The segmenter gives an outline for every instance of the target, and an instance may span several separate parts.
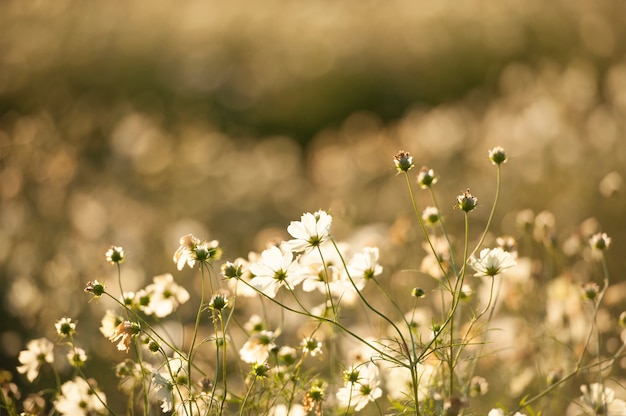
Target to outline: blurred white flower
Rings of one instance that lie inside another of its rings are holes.
[[[252,335],[239,351],[241,360],[248,363],[264,363],[269,356],[270,351],[276,347],[274,340],[274,332],[265,330],[264,330]]]
[[[516,264],[515,258],[512,254],[505,251],[502,248],[498,247],[497,248],[491,249],[486,248],[480,251],[480,258],[476,259],[473,255],[468,261],[469,265],[476,270],[475,276],[490,276],[492,277],[498,275],[507,269],[514,267]]]
[[[23,365],[17,366],[17,371],[22,374],[26,374],[26,378],[32,383],[38,376],[40,367],[44,363],[54,363],[54,358],[53,354],[54,344],[46,338],[40,338],[38,339],[33,339],[27,343],[27,349],[20,352],[18,358],[19,362]]]
[[[54,402],[54,407],[61,415],[76,416],[81,415],[106,414],[108,411],[103,403],[107,401],[103,392],[97,390],[94,392],[88,383],[82,378],[77,377],[66,382],[61,387],[61,394]]]
[[[123,262],[125,258],[125,254],[123,248],[118,246],[111,246],[107,251],[105,254],[106,260],[112,264],[118,264]]]
[[[250,265],[250,271],[254,274],[254,278],[250,282],[252,286],[269,297],[275,297],[280,287],[286,285],[292,289],[304,279],[305,275],[300,272],[298,264],[293,259],[293,254],[289,251],[284,252],[278,247],[273,246],[263,251],[259,261]]]
[[[581,405],[585,411],[589,411],[596,415],[613,416],[626,416],[626,402],[615,398],[615,393],[613,389],[604,386],[600,383],[593,383],[589,385],[583,385],[579,388],[583,394],[580,398]]]
[[[351,367],[343,373],[346,381],[343,387],[338,390],[336,396],[341,406],[346,407],[353,407],[356,412],[360,411],[370,402],[372,402],[382,396],[382,389],[379,387],[380,383],[380,379],[378,367],[373,363],[369,363],[355,367]]]
[[[83,348],[75,347],[67,354],[67,358],[70,365],[74,367],[79,367],[83,365],[87,360],[87,355]]]
[[[123,322],[123,318],[112,310],[107,310],[104,316],[101,321],[101,325],[99,329],[102,334],[107,338],[109,338],[113,336],[115,332],[118,325]]]
[[[178,306],[188,301],[190,296],[185,288],[175,283],[171,274],[167,273],[153,277],[153,283],[136,295],[140,298],[146,297],[150,300],[144,305],[140,302],[139,307],[145,314],[150,315],[154,314],[156,317],[162,318],[167,316],[177,309]]]
[[[55,323],[56,332],[59,336],[63,338],[74,334],[76,329],[76,323],[71,320],[71,318],[64,317]]]
[[[308,414],[305,410],[303,406],[299,404],[293,404],[289,407],[283,404],[278,404],[269,409],[268,416],[304,416]]]
[[[366,247],[353,256],[348,265],[348,271],[355,285],[359,290],[363,289],[367,281],[382,273],[383,269],[378,263],[379,255],[379,251],[377,247]]]
[[[307,337],[302,340],[300,345],[302,346],[303,352],[304,354],[308,354],[314,358],[317,354],[322,354],[322,347],[323,343],[312,337]]]
[[[163,413],[170,412],[173,408],[173,384],[171,380],[160,373],[156,371],[152,373],[152,379],[154,388],[153,393],[157,401],[161,403],[161,408]]]
[[[320,210],[314,213],[306,213],[302,215],[300,221],[292,221],[288,227],[287,230],[293,239],[283,243],[285,250],[296,252],[309,251],[314,248],[321,246],[329,237],[332,221],[332,217],[324,211]]]

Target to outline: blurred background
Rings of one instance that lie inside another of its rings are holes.
[[[82,291],[86,282],[97,278],[116,286],[115,268],[105,262],[104,253],[112,245],[123,246],[128,256],[123,268],[126,290],[141,288],[156,274],[176,271],[171,259],[181,235],[191,232],[204,239],[219,239],[228,260],[265,248],[267,239],[286,238],[285,228],[304,212],[325,209],[335,217],[334,236],[344,240],[362,228],[381,235],[397,234],[380,256],[385,269],[419,266],[422,254],[404,179],[396,176],[392,158],[400,148],[413,153],[416,165],[433,167],[440,177],[436,191],[454,233],[463,218],[452,209],[455,196],[468,187],[483,205],[473,216],[475,234],[485,224],[495,187],[495,169],[487,159],[487,150],[501,144],[511,158],[503,170],[504,187],[493,233],[513,233],[515,213],[527,208],[554,212],[561,243],[583,221],[593,216],[613,240],[609,266],[616,283],[623,279],[626,230],[624,192],[626,89],[626,6],[623,2],[568,0],[545,1],[377,1],[146,2],[66,1],[1,2],[0,6],[0,208],[0,368],[15,369],[17,355],[31,337],[55,337],[53,322],[66,315],[78,320],[80,341],[98,363],[118,354],[96,329],[108,304],[92,301]],[[194,270],[174,274],[177,281],[188,286],[198,282]],[[424,206],[428,197],[420,192],[418,198]]]

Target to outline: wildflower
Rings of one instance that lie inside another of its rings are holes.
[[[491,149],[488,152],[489,158],[492,162],[493,164],[498,165],[499,165],[506,162],[507,160],[507,156],[505,151],[502,147],[498,146]]]
[[[362,251],[354,255],[347,266],[350,276],[359,290],[363,288],[366,282],[376,276],[382,274],[383,268],[378,264],[379,252],[378,247],[365,247]]]
[[[437,178],[433,169],[430,169],[424,166],[423,166],[417,176],[417,182],[419,186],[423,189],[428,188],[437,183]]]
[[[589,241],[592,248],[600,251],[605,250],[609,248],[611,242],[611,238],[606,235],[608,234],[604,233],[599,233],[592,236]]]
[[[297,358],[297,352],[295,348],[288,346],[281,346],[278,351],[277,356],[280,362],[285,364],[290,365],[294,364]]]
[[[256,333],[262,331],[266,329],[266,324],[265,326],[263,319],[258,315],[255,314],[251,315],[248,321],[244,324],[244,328],[247,332],[252,333]]]
[[[75,347],[67,354],[67,358],[70,365],[77,368],[83,366],[87,360],[87,355],[83,348]]]
[[[593,282],[587,282],[581,286],[581,290],[583,298],[589,300],[593,301],[596,298],[600,291],[600,288],[597,283]]]
[[[303,352],[304,354],[308,354],[313,357],[318,354],[322,354],[322,349],[323,343],[312,337],[307,337],[302,340],[300,345],[302,346]]]
[[[223,277],[227,279],[236,278],[240,278],[243,273],[242,268],[242,264],[238,263],[226,262],[221,266],[221,273]]]
[[[497,246],[501,248],[505,251],[510,253],[516,255],[517,251],[516,250],[516,242],[514,238],[510,236],[502,236],[496,238],[496,242]]]
[[[222,293],[216,293],[210,300],[208,305],[210,309],[214,310],[219,311],[228,307],[229,305],[229,301],[227,297],[227,296]]]
[[[94,298],[98,298],[102,296],[105,292],[105,286],[97,280],[93,280],[95,281],[89,281],[86,286],[84,290],[87,293],[92,293],[94,296]]]
[[[311,387],[308,389],[303,398],[304,411],[308,414],[315,409],[315,415],[318,416],[322,414],[322,404],[325,398],[325,393],[324,382],[321,380],[315,380],[311,383]]]
[[[461,410],[469,405],[468,399],[464,397],[458,397],[454,396],[448,398],[444,401],[443,408],[445,416],[456,416],[460,414]]]
[[[254,297],[258,296],[258,292],[254,290],[255,289],[249,285],[254,276],[249,270],[249,266],[260,258],[260,254],[253,252],[249,252],[248,259],[240,258],[235,259],[234,262],[226,262],[222,267],[221,274],[228,280],[228,284],[231,290],[237,294],[235,295],[246,297]]]
[[[252,364],[252,369],[251,374],[256,378],[263,378],[267,377],[268,374],[270,369],[268,365],[265,362],[261,363],[256,362]]]
[[[308,251],[319,246],[329,238],[331,227],[332,217],[324,211],[320,210],[312,214],[308,213],[303,214],[300,221],[292,221],[288,227],[287,230],[294,239],[285,242],[283,246],[286,250],[294,252]]]
[[[584,409],[592,412],[597,415],[612,416],[622,416],[626,414],[626,402],[619,399],[615,399],[615,393],[613,389],[604,386],[600,383],[593,383],[589,385],[582,385],[580,388],[583,394],[579,399]]]
[[[125,259],[125,255],[124,251],[122,247],[112,246],[111,247],[105,254],[107,261],[113,264],[118,264],[122,263]]]
[[[109,338],[113,336],[115,332],[117,327],[122,323],[124,319],[120,316],[116,314],[113,310],[107,310],[104,316],[101,321],[101,325],[99,329],[102,334],[107,338]]]
[[[394,163],[398,172],[406,172],[414,167],[413,158],[408,152],[401,150],[394,157]]]
[[[124,321],[117,326],[114,333],[108,339],[113,342],[117,342],[117,346],[118,350],[128,352],[130,348],[130,344],[132,337],[136,335],[140,332],[140,328],[139,324],[128,321]]]
[[[61,394],[54,402],[54,408],[62,415],[67,415],[71,416],[82,415],[103,414],[108,413],[104,404],[107,400],[103,392],[92,389],[88,382],[81,378],[77,377],[66,382],[61,387]]]
[[[293,261],[293,256],[291,252],[284,252],[279,248],[274,246],[263,251],[259,261],[250,265],[250,270],[255,276],[250,282],[253,287],[267,296],[272,298],[275,297],[280,287],[285,285],[291,290],[306,277],[299,272],[297,263]]]
[[[252,335],[239,351],[241,360],[248,363],[262,362],[266,361],[269,356],[269,353],[277,346],[274,342],[275,337],[274,332],[265,330],[264,330]]]
[[[173,383],[167,378],[160,373],[156,371],[152,373],[152,378],[154,389],[154,393],[156,400],[161,403],[161,408],[163,413],[170,412],[173,408]]]
[[[136,363],[129,359],[126,359],[115,366],[115,376],[120,380],[118,385],[120,390],[128,394],[129,394],[138,387],[143,385],[146,376],[148,376],[153,372],[152,367],[148,362]]]
[[[457,207],[467,213],[475,209],[478,203],[478,199],[471,195],[469,188],[461,194],[457,196]]]
[[[171,274],[167,273],[153,277],[153,283],[147,286],[141,294],[143,296],[147,296],[148,303],[141,301],[139,306],[142,311],[148,315],[154,315],[160,318],[166,317],[174,311],[179,305],[188,301],[190,296],[186,289],[175,283]]]
[[[422,214],[422,218],[425,223],[429,225],[435,225],[440,219],[439,211],[436,207],[432,207],[430,206],[425,208]]]
[[[473,255],[469,260],[468,263],[476,272],[475,276],[489,276],[493,277],[500,274],[505,270],[515,266],[516,262],[512,255],[501,248],[497,247],[498,248],[490,249],[486,248],[480,251],[480,258],[476,259]]]
[[[55,323],[55,327],[58,335],[62,338],[64,338],[68,336],[72,336],[75,332],[76,328],[76,323],[71,320],[71,318],[64,317]]]
[[[484,395],[488,392],[488,383],[486,379],[482,377],[478,376],[474,376],[470,381],[469,392],[470,397],[476,397]]]
[[[416,298],[421,298],[425,296],[425,292],[422,288],[416,287],[411,290],[411,296],[415,297]]]
[[[303,406],[296,403],[289,406],[289,407],[284,404],[278,404],[270,408],[267,414],[269,416],[304,416],[308,415]]]
[[[18,358],[21,365],[17,367],[17,371],[22,374],[25,374],[29,382],[33,382],[38,376],[40,367],[44,363],[53,363],[54,359],[53,352],[54,344],[46,338],[33,339],[27,343],[27,349],[20,352]]]
[[[178,270],[182,270],[182,269],[186,263],[191,268],[193,268],[196,262],[205,263],[211,260],[218,260],[221,256],[221,249],[217,240],[213,240],[209,242],[201,240],[191,234],[188,234],[180,238],[180,245],[173,257],[173,261],[176,263]]]
[[[382,390],[379,386],[380,382],[378,367],[374,364],[370,362],[358,367],[352,367],[344,372],[345,385],[338,390],[336,396],[340,404],[345,407],[353,407],[357,412],[364,408],[368,403],[374,401],[382,396]]]

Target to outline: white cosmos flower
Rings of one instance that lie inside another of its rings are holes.
[[[615,393],[613,389],[604,386],[600,383],[593,383],[589,385],[582,385],[580,388],[583,394],[580,398],[580,401],[583,408],[593,414],[600,414],[608,416],[626,416],[626,402],[615,398]]]
[[[475,276],[495,276],[501,273],[505,270],[514,267],[516,264],[515,258],[512,254],[505,251],[502,248],[499,247],[492,249],[486,248],[480,251],[480,258],[476,259],[473,255],[469,260],[468,263],[476,272]]]
[[[382,389],[379,387],[380,381],[378,366],[370,362],[356,367],[352,367],[344,372],[346,380],[344,386],[338,390],[336,396],[341,406],[346,407],[353,407],[357,412],[364,408],[370,402],[372,402],[382,396]]]
[[[348,265],[348,269],[350,276],[359,290],[363,289],[367,281],[374,277],[382,273],[383,269],[378,263],[379,251],[377,247],[364,247],[362,251],[355,254],[350,261]]]
[[[27,345],[27,349],[20,352],[18,358],[19,362],[23,365],[17,367],[17,371],[22,374],[26,374],[26,378],[32,383],[38,376],[40,367],[44,363],[53,363],[54,359],[53,353],[54,345],[52,342],[45,338],[40,338],[29,341]]]
[[[167,273],[153,277],[153,283],[146,287],[140,297],[148,296],[149,300],[148,305],[139,305],[140,309],[147,315],[154,315],[160,318],[166,317],[174,311],[179,305],[188,301],[190,296],[186,289],[175,283],[171,274]]]
[[[239,351],[240,357],[244,362],[251,363],[264,363],[269,356],[270,351],[276,347],[274,341],[275,337],[273,331],[262,330],[252,335]]]
[[[292,289],[301,282],[305,277],[299,270],[299,266],[293,259],[293,255],[290,251],[284,252],[278,247],[274,246],[263,251],[260,260],[250,265],[250,271],[255,277],[249,282],[255,288],[269,297],[275,297],[280,287],[286,285]]]
[[[308,251],[319,246],[328,239],[331,227],[332,217],[324,211],[320,210],[314,213],[306,213],[302,215],[300,221],[292,221],[288,227],[287,230],[293,239],[286,242],[284,244],[286,250],[295,252]]]
[[[81,415],[106,414],[107,410],[102,401],[106,402],[106,397],[101,391],[97,390],[94,392],[88,383],[82,378],[77,377],[66,382],[61,387],[61,394],[54,402],[55,409],[62,415],[74,416]]]

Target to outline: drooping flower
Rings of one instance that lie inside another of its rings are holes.
[[[473,256],[469,259],[468,263],[476,272],[475,276],[490,276],[492,277],[500,274],[505,270],[514,267],[516,264],[515,257],[498,246],[497,248],[491,249],[486,248],[481,251],[478,259]]]
[[[289,251],[284,252],[276,246],[272,247],[263,251],[259,261],[250,265],[250,272],[255,276],[249,283],[255,288],[269,297],[275,297],[278,291],[281,286],[287,286],[292,289],[301,282],[306,277],[298,271],[299,266],[293,259],[293,254]]]
[[[292,221],[286,230],[294,238],[283,243],[284,250],[296,252],[309,251],[323,244],[329,237],[332,221],[332,217],[323,210],[320,210],[314,213],[306,213],[302,215],[300,221]]]
[[[360,411],[369,403],[374,401],[382,396],[382,390],[379,386],[380,380],[378,367],[370,361],[369,363],[355,367],[350,368],[344,372],[345,385],[338,390],[336,396],[341,406],[346,407],[353,407],[356,412]]]
[[[74,416],[83,415],[104,414],[108,412],[103,402],[106,403],[106,397],[103,392],[96,390],[94,391],[87,381],[81,378],[77,377],[66,382],[61,387],[61,394],[54,402],[54,408],[62,415]]]
[[[108,339],[114,343],[118,342],[117,343],[117,350],[124,351],[128,352],[130,348],[130,344],[133,336],[137,335],[140,331],[140,327],[139,324],[128,321],[124,321],[117,326],[114,333]]]
[[[20,352],[18,358],[21,365],[17,367],[17,371],[22,374],[26,374],[26,378],[32,383],[38,376],[40,368],[43,363],[54,363],[54,358],[53,354],[54,344],[46,338],[40,338],[38,339],[33,339],[27,343],[27,349]]]

